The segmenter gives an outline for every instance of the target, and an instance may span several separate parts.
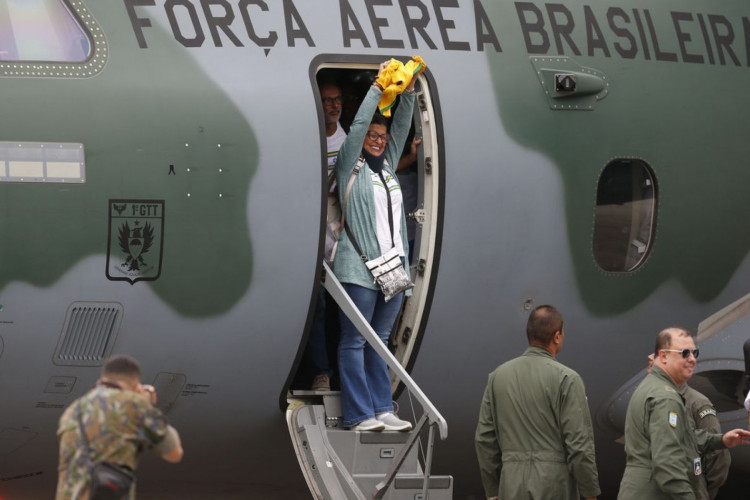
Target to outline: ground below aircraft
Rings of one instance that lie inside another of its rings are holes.
[[[309,471],[302,473],[285,417],[300,368],[321,275],[326,198],[323,116],[316,78],[321,71],[337,73],[355,90],[387,58],[423,57],[429,69],[420,77],[414,129],[425,139],[419,151],[419,223],[413,265],[416,287],[394,332],[394,356],[447,422],[447,440],[436,440],[431,472],[452,478],[453,498],[483,498],[472,440],[487,373],[524,350],[527,313],[536,305],[554,303],[565,316],[566,343],[559,360],[583,375],[594,420],[602,498],[614,499],[625,462],[620,438],[628,396],[642,376],[657,331],[674,323],[696,331],[701,352],[694,381],[716,403],[724,428],[746,427],[743,343],[747,338],[750,268],[749,196],[750,8],[745,1],[666,0],[653,5],[635,1],[343,0],[1,0],[0,5],[0,455],[0,500],[50,498],[56,483],[56,425],[63,408],[93,385],[104,358],[112,352],[135,356],[160,393],[160,404],[183,437],[186,459],[176,467],[146,456],[138,472],[139,498],[309,498]],[[721,498],[740,498],[749,489],[750,449],[733,450],[733,468]],[[420,419],[410,391],[393,379],[402,416]]]

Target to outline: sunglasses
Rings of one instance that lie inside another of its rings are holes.
[[[699,356],[699,349],[692,349],[694,350],[686,349],[679,350],[675,349],[661,349],[661,350],[669,352],[674,352],[681,353],[682,358],[687,359],[688,359],[691,354],[697,359]]]

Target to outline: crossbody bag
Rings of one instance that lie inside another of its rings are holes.
[[[378,173],[386,192],[388,208],[388,218],[392,248],[382,255],[374,259],[369,260],[358,244],[353,233],[346,222],[346,204],[355,179],[366,162],[361,155],[351,175],[347,186],[342,206],[342,220],[341,225],[345,230],[356,251],[382,291],[386,302],[398,294],[414,287],[414,285],[409,279],[400,256],[394,242],[394,228],[391,195],[382,171]]]
[[[123,500],[128,498],[131,487],[135,480],[134,472],[130,468],[109,462],[105,461],[94,463],[92,457],[92,453],[82,420],[82,405],[79,403],[77,410],[77,418],[82,439],[86,449],[86,458],[87,466],[90,476],[90,500]]]

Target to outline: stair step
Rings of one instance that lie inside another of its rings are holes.
[[[422,500],[421,496],[423,485],[423,476],[410,474],[397,474],[395,479],[386,492],[383,498],[387,500]],[[452,499],[452,494],[453,480],[452,476],[431,476],[429,480],[428,492],[429,500],[448,500]],[[355,474],[353,478],[365,496],[369,498],[375,491],[376,486],[384,479],[385,474]]]
[[[409,441],[412,433],[387,431],[381,432],[372,432],[348,430],[330,426],[338,421],[336,417],[331,417],[327,407],[337,407],[338,395],[331,397],[323,396],[324,404],[292,406],[288,413],[289,423],[299,460],[309,486],[315,497],[326,498],[342,498],[364,500],[371,497],[378,485],[394,467],[396,459]],[[422,500],[423,472],[419,459],[419,444],[415,442],[405,458],[398,472],[382,498],[389,500]],[[430,500],[447,500],[452,498],[453,480],[451,476],[430,476],[428,490]]]
[[[392,468],[395,459],[401,451],[409,437],[409,433],[395,432],[362,432],[358,431],[329,429],[327,433],[329,442],[347,469],[351,474],[363,474],[386,473]],[[418,458],[418,447],[416,444],[408,453],[400,470],[405,473],[421,473]]]
[[[394,481],[394,487],[397,489],[422,489],[424,477],[421,475],[398,474]],[[435,490],[452,488],[452,484],[453,480],[452,476],[431,476],[429,480],[429,487],[430,491]]]

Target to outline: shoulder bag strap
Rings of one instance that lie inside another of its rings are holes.
[[[81,400],[77,406],[76,414],[82,441],[83,441],[86,451],[86,458],[89,469],[93,467],[93,461],[91,455],[92,450],[91,450],[87,436],[84,427],[82,419],[82,402]]]
[[[346,222],[346,208],[349,196],[355,180],[365,162],[364,156],[360,156],[357,162],[347,185],[342,205],[342,211],[341,227],[345,228],[348,236],[353,245],[363,262],[367,262],[367,257],[362,251],[356,241],[353,233]]]
[[[336,174],[334,169],[333,171],[329,172],[327,172],[327,188],[329,194],[336,180]]]
[[[355,180],[362,167],[365,163],[365,160],[363,156],[360,156],[353,170],[347,185],[341,209],[341,227],[345,227],[346,208],[348,201],[349,196]]]
[[[391,197],[388,185],[383,175],[381,170],[378,174],[380,178],[383,183],[387,198],[388,216],[392,248],[395,247],[394,236],[394,228]]]

